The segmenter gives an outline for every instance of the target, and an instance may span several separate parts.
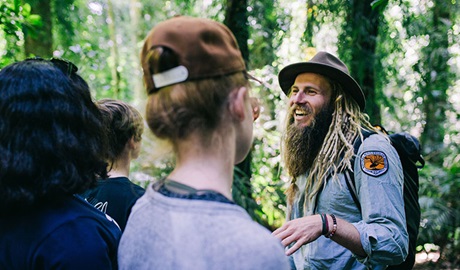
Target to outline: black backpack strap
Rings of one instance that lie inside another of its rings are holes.
[[[344,175],[346,182],[348,190],[349,190],[353,200],[358,208],[361,213],[361,206],[359,201],[357,197],[357,192],[355,187],[354,174],[348,169],[344,171]]]
[[[349,190],[353,200],[360,211],[361,213],[361,206],[359,201],[357,197],[357,191],[355,185],[355,181],[354,174],[351,170],[347,169],[344,172],[345,181],[348,189]],[[358,135],[353,145],[354,147],[354,155],[350,160],[352,168],[354,168],[354,163],[360,146],[361,146],[362,142],[361,137]],[[362,130],[363,140],[364,140],[373,134],[376,134],[376,132],[364,129]]]

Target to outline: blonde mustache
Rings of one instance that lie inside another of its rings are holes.
[[[311,115],[313,112],[311,107],[307,105],[301,105],[295,104],[291,106],[289,110],[289,115],[293,116],[295,114],[295,110],[300,109],[306,112],[307,115]]]

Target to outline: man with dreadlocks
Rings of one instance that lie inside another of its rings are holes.
[[[289,110],[287,114],[287,125],[283,141],[283,151],[286,168],[291,180],[287,193],[288,209],[287,222],[273,233],[286,247],[286,254],[291,255],[291,264],[294,269],[385,269],[387,265],[393,265],[402,262],[407,255],[408,243],[403,196],[403,173],[400,160],[396,151],[391,145],[387,136],[380,133],[369,136],[360,146],[356,156],[354,152],[354,141],[363,139],[362,129],[378,132],[368,121],[368,116],[363,113],[365,102],[364,95],[360,87],[350,75],[347,67],[341,60],[326,52],[319,52],[310,61],[293,64],[282,69],[279,75],[279,82],[283,91],[289,98]],[[346,172],[354,173],[357,198],[360,203],[360,208],[354,201],[347,184]]]

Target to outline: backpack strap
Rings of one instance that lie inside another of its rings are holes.
[[[355,185],[354,171],[353,173],[350,169],[345,169],[343,172],[348,190],[349,190],[353,200],[361,213],[361,206],[359,201],[357,197],[357,191]],[[361,137],[358,135],[355,140],[353,144],[354,150],[354,154],[350,161],[352,169],[353,167],[354,169],[354,164],[356,156],[360,147],[362,143]],[[377,132],[365,129],[361,129],[361,132],[363,136],[363,141],[371,135],[376,133]],[[318,204],[319,194],[319,192],[315,200],[314,209],[314,213],[316,213],[316,209]],[[384,127],[377,127],[382,130],[385,132],[387,131],[382,128]]]
[[[348,190],[349,190],[353,200],[358,208],[361,213],[361,206],[359,201],[357,197],[357,192],[354,183],[354,173],[353,173],[348,169],[344,171],[344,175],[346,182]]]
[[[352,198],[361,213],[361,206],[359,201],[357,197],[357,191],[355,185],[354,171],[353,173],[350,169],[346,169],[344,172],[345,181],[352,197]],[[354,168],[355,159],[359,149],[362,143],[361,137],[358,135],[353,145],[354,147],[354,154],[350,161],[351,162],[351,166]],[[373,134],[377,134],[375,133],[377,132],[364,129],[362,129],[363,140],[364,140]]]

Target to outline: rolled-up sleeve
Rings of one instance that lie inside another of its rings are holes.
[[[406,258],[408,251],[408,235],[406,227],[406,221],[404,209],[403,188],[403,175],[402,166],[398,155],[396,151],[384,137],[379,135],[372,135],[362,143],[357,154],[354,166],[356,187],[362,210],[362,220],[352,224],[359,230],[362,245],[368,257],[360,257],[356,256],[359,261],[367,265],[392,265],[401,263]],[[380,167],[368,169],[372,165],[367,164],[369,157],[377,157],[381,159]]]

